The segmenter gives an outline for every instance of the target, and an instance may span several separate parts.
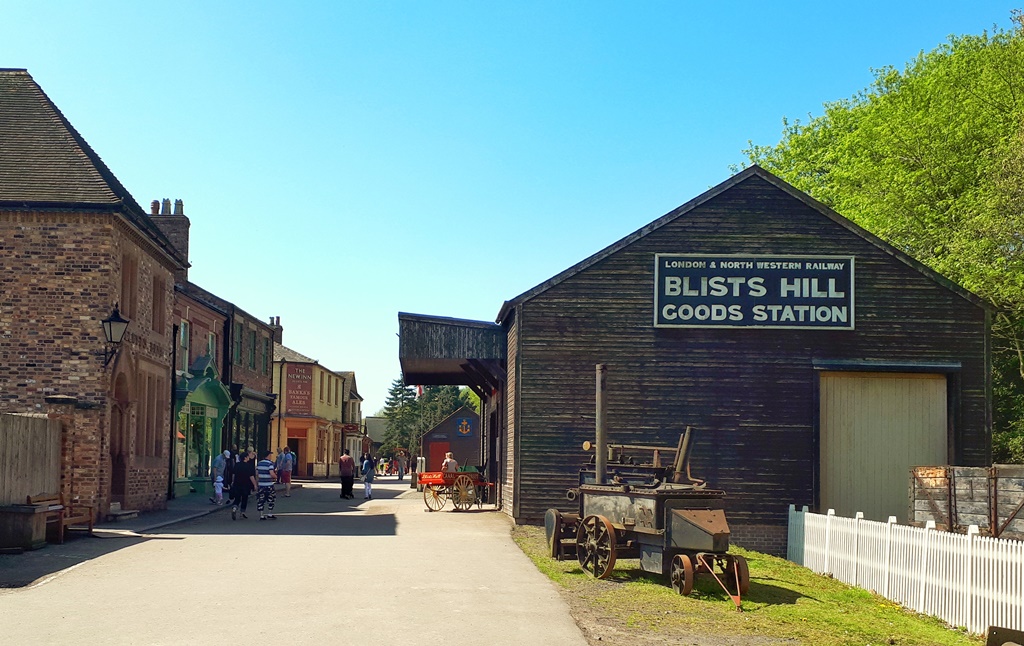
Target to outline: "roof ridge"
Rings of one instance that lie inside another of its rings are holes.
[[[128,220],[183,268],[188,263],[161,230],[155,225],[127,189],[27,70],[18,68],[1,68],[2,77],[9,79],[4,88],[0,109],[7,108],[20,119],[5,119],[9,126],[5,132],[10,142],[19,143],[26,159],[7,159],[12,167],[16,164],[19,168],[7,170],[27,188],[22,198],[16,192],[8,196],[0,195],[0,201],[30,206],[44,204],[66,204],[95,205],[102,208],[120,210]],[[25,173],[25,167],[33,168],[33,161],[38,163],[33,174]],[[53,167],[53,160],[65,162],[63,169]],[[38,109],[27,111],[22,109],[30,105],[37,105]],[[63,140],[65,144],[53,146],[56,140]],[[62,176],[60,170],[76,172]],[[20,151],[9,143],[8,150]],[[77,187],[79,194],[72,196]],[[41,198],[48,193],[50,199]],[[77,179],[79,186],[72,186]],[[0,177],[4,167],[0,165]]]

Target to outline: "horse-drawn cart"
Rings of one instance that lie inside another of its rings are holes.
[[[419,472],[417,482],[423,486],[423,496],[426,507],[431,511],[440,511],[450,498],[456,511],[463,511],[469,509],[475,502],[479,507],[487,495],[487,488],[491,485],[483,479],[480,473],[475,471],[459,471],[455,472]]]

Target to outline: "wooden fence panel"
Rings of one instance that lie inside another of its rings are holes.
[[[44,416],[32,415],[0,414],[0,505],[25,504],[27,496],[43,493],[58,493],[60,485],[61,436],[61,424],[59,420],[49,419]]]

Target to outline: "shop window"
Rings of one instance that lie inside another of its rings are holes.
[[[183,410],[179,423],[178,440],[179,444],[177,453],[179,462],[178,469],[179,477],[190,478],[204,478],[209,476],[210,471],[213,436],[213,419],[207,415],[208,411],[205,405],[191,404],[187,407],[187,413]]]

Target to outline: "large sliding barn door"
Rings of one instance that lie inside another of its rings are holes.
[[[914,466],[947,464],[947,389],[945,376],[940,374],[831,372],[822,372],[820,378],[820,462],[821,512],[831,508],[839,515],[851,517],[861,510],[867,519],[884,521],[894,515],[902,523],[907,522],[908,506],[909,469]]]

